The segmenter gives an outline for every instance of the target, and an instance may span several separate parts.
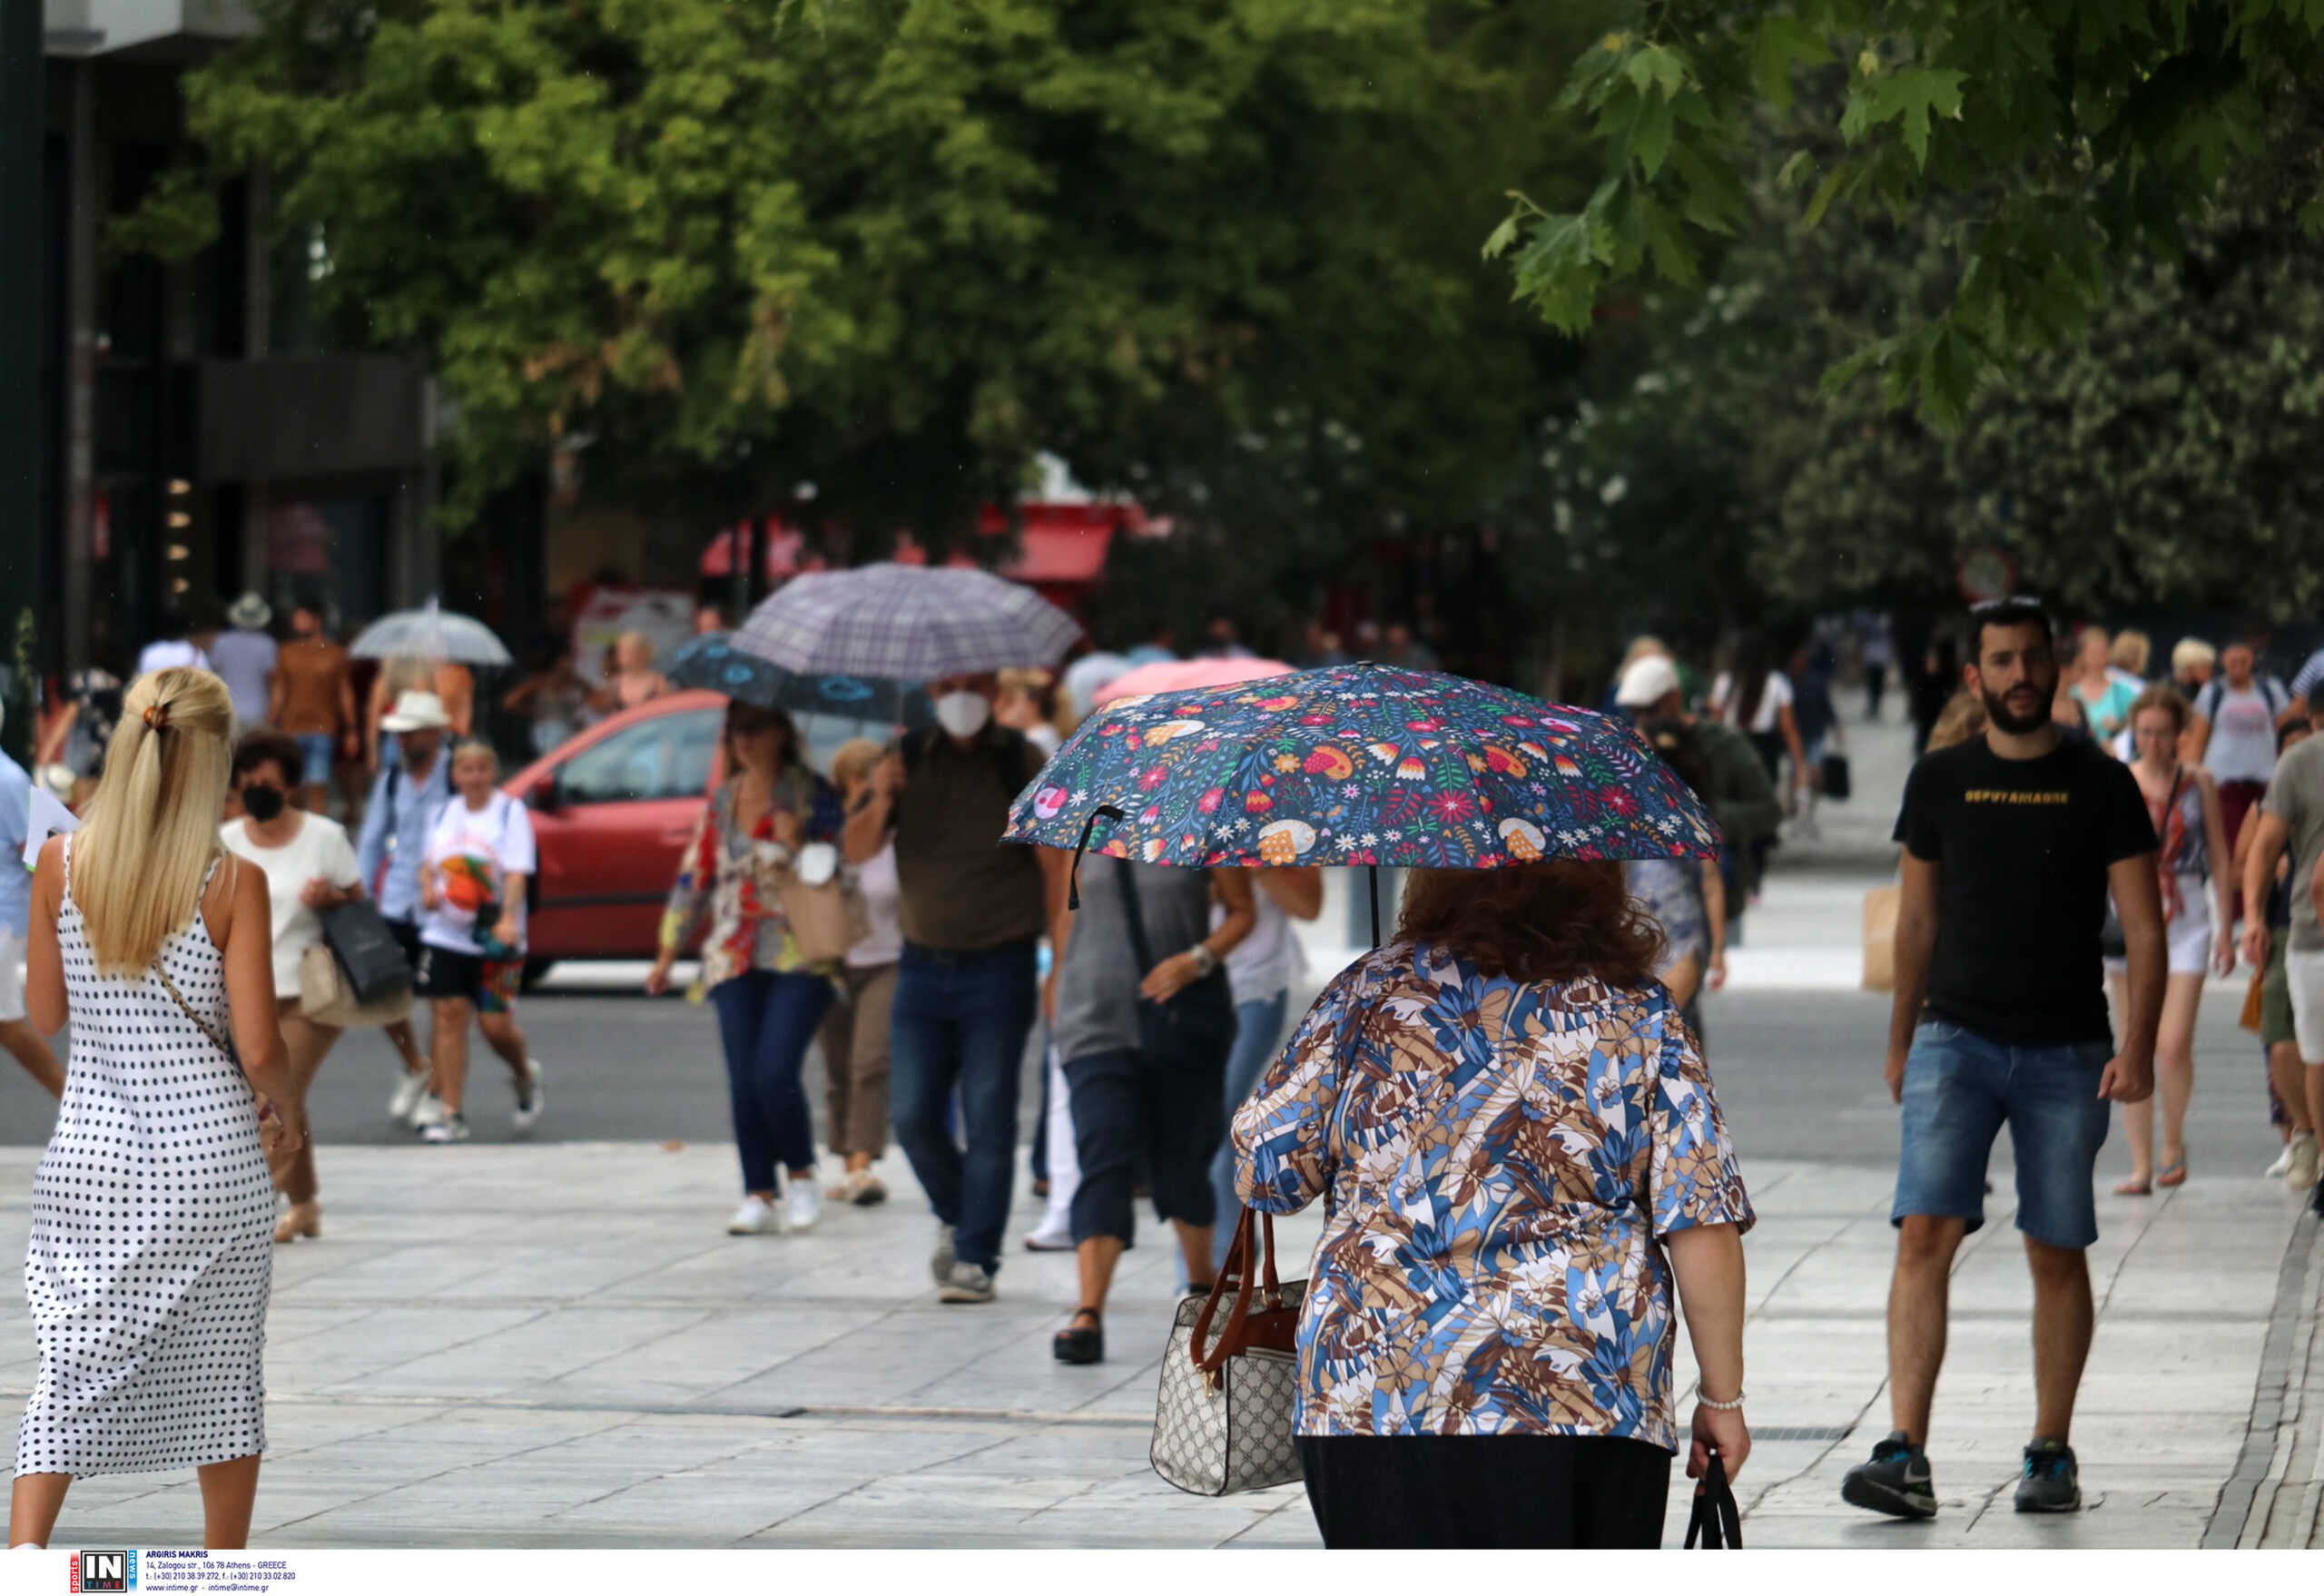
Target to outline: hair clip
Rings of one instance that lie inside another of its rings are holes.
[[[167,704],[158,702],[147,706],[142,713],[142,717],[149,728],[157,731],[167,729],[169,723],[169,713]]]

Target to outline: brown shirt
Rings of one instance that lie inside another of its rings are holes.
[[[939,730],[913,734],[905,745],[907,778],[895,803],[895,855],[900,882],[899,919],[906,941],[944,952],[970,953],[1038,937],[1047,929],[1043,873],[1033,848],[1001,842],[1010,803],[1044,764],[1041,755],[1019,733],[990,724],[964,749]]]
[[[278,730],[293,734],[331,734],[340,729],[340,692],[349,666],[349,655],[341,645],[323,638],[286,642],[279,652],[277,669],[283,705]]]

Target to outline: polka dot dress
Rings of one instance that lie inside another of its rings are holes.
[[[274,1198],[251,1089],[241,1073],[185,1014],[152,971],[137,981],[100,975],[71,888],[69,840],[58,931],[70,1011],[71,1048],[65,1093],[36,1177],[25,1283],[40,1354],[39,1373],[19,1433],[15,1472],[86,1475],[198,1466],[264,1451],[261,1357],[271,1278]],[[159,959],[187,1003],[226,1035],[228,1014],[222,960],[198,916],[165,943]]]

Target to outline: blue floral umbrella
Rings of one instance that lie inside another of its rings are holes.
[[[733,645],[730,633],[719,632],[691,639],[669,657],[663,673],[675,685],[713,691],[762,707],[897,724],[916,728],[934,724],[932,708],[924,692],[892,682],[877,682],[856,676],[792,672]]]
[[[1629,724],[1451,675],[1399,670],[1365,662],[1226,686],[1124,699],[1099,707],[1014,802],[1004,840],[1077,850],[1094,842],[1102,854],[1187,868],[1316,864],[1491,869],[1542,859],[1716,858],[1719,833],[1702,803]]]

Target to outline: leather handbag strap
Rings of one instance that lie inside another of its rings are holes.
[[[241,1067],[239,1056],[228,1038],[211,1022],[198,1013],[187,1003],[164,968],[157,961],[153,967],[153,971],[173,1001],[230,1062]]]
[[[1225,1261],[1195,1324],[1189,1342],[1190,1358],[1196,1369],[1208,1375],[1217,1373],[1231,1357],[1247,1348],[1246,1331],[1252,1307],[1254,1288],[1253,1252],[1264,1236],[1263,1291],[1267,1311],[1281,1310],[1283,1304],[1271,1217],[1245,1207]],[[1206,1353],[1204,1345],[1231,1278],[1236,1286],[1226,1322]]]

